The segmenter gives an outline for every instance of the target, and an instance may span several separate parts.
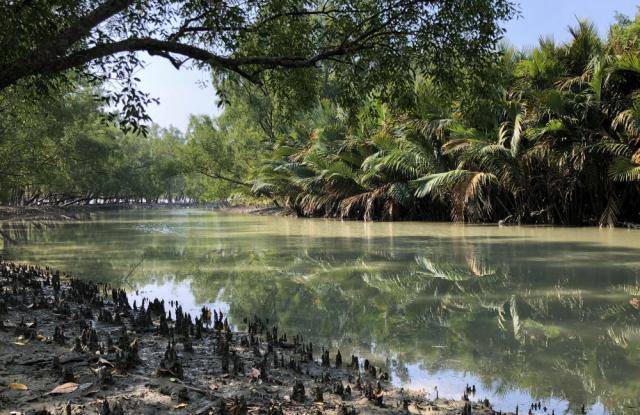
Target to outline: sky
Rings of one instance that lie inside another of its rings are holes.
[[[506,24],[506,39],[511,43],[521,48],[535,46],[540,35],[551,35],[559,43],[569,39],[568,27],[575,24],[578,18],[587,18],[594,22],[602,35],[606,35],[606,31],[615,18],[616,12],[628,15],[634,15],[640,0],[519,0],[521,17]],[[207,72],[194,70],[177,70],[164,59],[157,57],[144,57],[148,65],[137,75],[141,79],[140,88],[160,100],[158,105],[149,105],[148,112],[154,122],[165,128],[172,126],[186,131],[190,114],[218,115],[219,111],[216,105],[216,96]]]

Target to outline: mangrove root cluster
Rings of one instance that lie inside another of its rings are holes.
[[[246,331],[233,331],[224,312],[203,307],[199,316],[190,316],[176,299],[143,299],[141,304],[131,303],[123,290],[62,275],[49,269],[0,262],[0,413],[79,414],[121,415],[171,412],[195,414],[345,414],[368,413],[495,414],[488,402],[465,401],[429,400],[424,394],[409,392],[390,386],[388,372],[365,359],[361,366],[358,356],[351,356],[351,365],[344,365],[340,352],[316,346],[299,335],[290,336],[256,315],[245,319]]]

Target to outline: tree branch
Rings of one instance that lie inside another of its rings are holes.
[[[126,9],[133,4],[136,0],[108,0],[86,15],[76,20],[68,29],[61,33],[55,43],[56,47],[56,51],[65,51],[70,47],[90,34],[93,29],[101,23]]]
[[[217,55],[205,49],[187,44],[151,38],[130,38],[116,42],[99,44],[93,47],[75,52],[67,56],[51,61],[45,57],[22,65],[18,64],[10,70],[4,72],[10,74],[0,79],[0,89],[26,76],[52,74],[88,64],[95,60],[119,53],[145,51],[153,55],[158,55],[169,59],[168,53],[180,55],[206,63],[212,66],[236,72],[255,83],[256,78],[245,71],[243,67],[255,65],[265,69],[284,68],[288,69],[313,67],[319,62],[328,58],[342,56],[365,48],[366,36],[328,49],[309,57],[281,56],[261,56],[227,57]],[[178,62],[171,58],[174,65]]]
[[[224,176],[220,174],[216,173],[209,173],[198,168],[197,172],[207,177],[214,179],[218,179],[230,182],[231,183],[247,187],[253,186],[249,183],[243,182],[239,180]]]

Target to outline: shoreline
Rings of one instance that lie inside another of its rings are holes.
[[[195,208],[212,210],[226,213],[265,216],[296,216],[292,209],[271,205],[231,205],[221,202],[213,203],[161,203],[155,204],[139,203],[69,206],[58,207],[50,206],[0,206],[0,222],[7,222],[24,220],[28,221],[49,220],[73,220],[82,215],[94,212],[128,209],[160,209],[183,208]]]
[[[264,216],[278,216],[297,217],[294,211],[288,208],[272,205],[239,205],[235,206],[224,207],[215,209],[215,210],[226,213],[247,215]]]
[[[304,216],[298,216],[293,209],[286,207],[271,205],[247,204],[231,205],[226,202],[199,203],[133,203],[94,205],[75,205],[63,207],[44,206],[44,207],[31,206],[21,207],[0,205],[0,223],[20,221],[77,220],[83,215],[87,215],[93,212],[127,209],[157,209],[190,208],[206,209],[223,213],[243,215],[292,217],[304,219],[319,219],[324,217]],[[525,226],[573,228],[598,228],[594,225],[538,224],[521,224],[497,222],[467,222],[404,220],[391,221],[391,222],[442,223],[464,225],[510,227]],[[621,222],[611,228],[620,229],[640,230],[640,224],[629,222]],[[328,217],[324,219],[366,222],[360,219],[342,219],[334,217]],[[388,221],[374,221],[372,222],[391,223]]]
[[[0,205],[0,222],[5,222],[21,220],[70,220],[77,219],[77,216],[94,212],[127,209],[145,209],[168,208],[185,208],[198,207],[214,209],[222,208],[225,205],[218,203],[197,204],[193,203],[173,203],[169,204],[155,203],[121,203],[117,204],[76,205],[64,206],[4,206]]]
[[[72,278],[44,268],[0,262],[0,413],[15,413],[113,414],[175,413],[182,414],[406,414],[450,415],[455,414],[498,414],[488,403],[463,400],[429,399],[422,393],[402,390],[392,386],[384,368],[374,366],[355,357],[341,356],[337,350],[324,350],[321,345],[311,345],[295,333],[282,333],[257,316],[247,318],[245,331],[231,331],[223,313],[203,308],[200,316],[187,316],[174,299],[150,299],[142,304],[129,303],[126,292],[112,287]]]

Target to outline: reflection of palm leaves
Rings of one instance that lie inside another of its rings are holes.
[[[403,274],[384,275],[379,273],[370,273],[366,272],[362,274],[362,279],[367,285],[377,289],[381,293],[393,296],[395,304],[402,305],[414,303],[424,291],[425,287],[424,283],[418,278],[414,272]]]
[[[596,315],[601,319],[607,321],[619,321],[622,319],[638,319],[632,312],[631,314],[628,312],[632,311],[630,306],[623,304],[611,304],[606,306],[597,308],[598,309],[594,310]]]
[[[613,286],[609,288],[609,291],[615,293],[620,291],[624,293],[628,294],[631,296],[639,296],[640,294],[640,283],[636,282],[635,284],[625,284]]]
[[[472,252],[468,252],[465,258],[470,270],[474,275],[479,276],[489,276],[495,274],[495,269],[487,265],[487,261],[483,258],[478,259],[478,257]]]
[[[497,309],[498,314],[497,317],[498,324],[500,328],[501,329],[505,331],[506,331],[506,324],[505,326],[506,320],[506,313],[504,307],[504,303],[502,306]]]
[[[524,340],[523,339],[521,328],[520,319],[518,312],[517,301],[515,294],[510,300],[510,312],[513,324],[514,337],[520,341]]]
[[[429,276],[451,282],[464,281],[475,278],[474,274],[463,268],[449,263],[437,264],[425,257],[421,256],[416,257],[416,262],[423,267],[426,271],[419,272],[420,274]]]
[[[608,335],[617,346],[621,347],[626,349],[629,344],[629,338],[636,336],[640,333],[640,329],[637,327],[631,327],[627,326],[622,329],[618,331],[612,326],[607,329]]]
[[[596,386],[595,381],[593,377],[586,369],[579,367],[570,367],[566,361],[560,360],[554,360],[554,368],[559,371],[569,374],[572,378],[580,380],[582,384],[585,391],[591,394],[594,394],[596,390]],[[582,357],[586,360],[586,356]]]

